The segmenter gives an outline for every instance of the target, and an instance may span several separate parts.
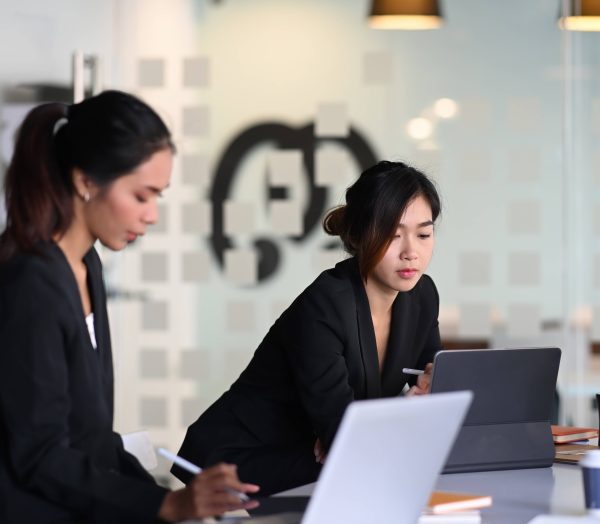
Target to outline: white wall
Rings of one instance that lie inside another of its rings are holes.
[[[112,59],[116,54],[113,45],[113,0],[87,0],[83,2],[75,0],[58,0],[50,2],[42,0],[1,0],[0,5],[0,38],[3,50],[0,59],[0,86],[3,88],[20,84],[44,82],[66,84],[71,82],[71,53],[77,49],[89,53],[100,55],[107,63],[107,81],[112,81]]]

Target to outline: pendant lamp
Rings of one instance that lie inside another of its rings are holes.
[[[438,28],[442,25],[442,14],[437,0],[373,0],[368,22],[370,27],[380,29],[392,29],[415,30],[433,29]]]
[[[561,7],[561,13],[559,19],[559,28],[574,31],[600,31],[600,0],[569,0],[566,14]]]

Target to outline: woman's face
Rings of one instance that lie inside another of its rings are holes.
[[[431,259],[434,245],[434,231],[431,208],[425,197],[418,196],[408,204],[400,220],[394,237],[382,258],[369,275],[369,285],[374,286],[386,294],[392,294],[409,291],[415,286],[421,276],[426,270]]]
[[[157,200],[168,186],[170,181],[173,155],[170,149],[164,149],[155,153],[133,171],[116,179],[107,186],[101,187],[89,182],[90,198],[84,205],[84,218],[91,235],[105,246],[113,250],[120,250],[140,236],[144,235],[149,224],[154,224],[158,218]]]

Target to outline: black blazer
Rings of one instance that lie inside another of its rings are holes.
[[[120,436],[113,432],[113,374],[110,338],[101,263],[93,248],[85,257],[94,315],[97,350],[92,347],[75,278],[61,250],[54,244],[45,244],[40,255],[17,255],[0,266],[0,523],[107,522],[153,522],[166,492],[153,481],[136,459],[124,450]]]
[[[421,368],[433,360],[434,355],[441,347],[438,325],[439,298],[433,281],[424,275],[410,292],[399,293],[393,305],[391,327],[383,370],[380,374],[375,335],[367,296],[355,259],[351,258],[322,273],[308,288],[304,290],[274,324],[257,349],[250,363],[230,389],[189,428],[180,453],[204,466],[218,460],[235,460],[237,455],[226,452],[243,448],[306,446],[312,458],[312,447],[317,436],[328,450],[346,408],[352,400],[395,396],[400,394],[408,379],[413,384],[415,379],[402,373],[402,367]],[[249,482],[261,482],[261,476],[243,478],[240,468],[240,478]],[[173,472],[185,481],[190,477],[175,467]]]

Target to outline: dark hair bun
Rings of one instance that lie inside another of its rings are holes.
[[[344,237],[347,226],[345,218],[346,218],[346,206],[344,205],[335,208],[328,212],[323,221],[323,227],[326,233],[330,235]]]

